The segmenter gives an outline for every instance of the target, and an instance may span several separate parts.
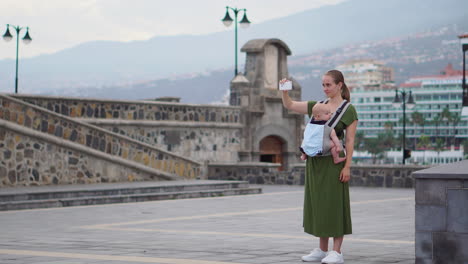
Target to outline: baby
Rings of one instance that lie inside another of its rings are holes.
[[[321,121],[325,121],[325,122],[331,118],[332,114],[328,105],[323,103],[316,103],[312,109],[313,120],[314,122]],[[332,129],[330,134],[330,138],[332,142],[331,152],[335,164],[345,161],[347,157],[340,157],[339,154],[342,150],[340,141],[338,138],[334,129]],[[307,155],[302,151],[301,160],[307,160]],[[322,140],[317,140],[313,143],[322,144]],[[322,146],[317,146],[317,148],[322,148]]]

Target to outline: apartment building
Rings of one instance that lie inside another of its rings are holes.
[[[405,91],[408,95],[410,91],[416,104],[413,109],[406,108],[406,136],[409,147],[413,150],[421,149],[417,144],[422,135],[429,136],[432,143],[435,143],[437,138],[443,138],[446,150],[458,151],[464,140],[468,140],[468,117],[461,117],[462,103],[462,71],[456,70],[449,64],[439,75],[417,76],[411,78],[397,87],[385,84],[382,79],[382,84],[366,85],[359,85],[353,88],[351,94],[351,100],[358,112],[359,116],[358,131],[363,131],[365,137],[375,137],[386,129],[392,129],[396,136],[403,134],[403,111],[402,107],[397,108],[393,106],[396,90]],[[415,111],[422,115],[422,122],[413,121]],[[463,158],[463,154],[458,153],[454,159]],[[451,113],[444,116],[443,111]],[[445,161],[453,161],[450,157]]]

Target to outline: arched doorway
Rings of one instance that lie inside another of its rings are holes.
[[[281,163],[281,166],[279,168],[280,172],[284,168],[283,163],[283,147],[284,143],[283,142],[279,137],[275,136],[267,136],[260,141],[260,162],[279,163]]]

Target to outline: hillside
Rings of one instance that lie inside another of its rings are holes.
[[[395,69],[395,81],[398,85],[412,76],[436,74],[445,67],[447,63],[452,63],[455,68],[461,69],[462,59],[461,47],[457,38],[457,33],[461,31],[458,26],[452,25],[420,33],[394,38],[360,43],[333,49],[325,50],[303,55],[291,56],[288,61],[290,73],[303,86],[303,99],[320,99],[322,95],[320,83],[322,73],[340,64],[352,59],[375,59],[383,62]],[[147,99],[165,96],[176,96],[182,98],[182,102],[191,103],[205,103],[218,102],[222,100],[229,88],[229,83],[232,78],[232,69],[225,69],[180,77],[175,79],[165,79],[118,86],[109,86],[98,89],[94,87],[80,88],[66,94],[72,96],[83,96],[120,99],[124,98],[131,99]]]
[[[112,86],[138,87],[143,90],[136,93],[140,96],[151,91],[146,88],[144,83],[170,78],[180,78],[188,73],[197,73],[204,72],[218,80],[223,74],[218,69],[232,70],[233,58],[233,31],[194,36],[189,35],[164,37],[159,36],[143,41],[122,42],[102,41],[89,42],[52,54],[43,55],[28,59],[22,59],[20,63],[20,92],[75,94],[80,90],[99,90]],[[347,45],[354,45],[366,42],[399,37],[451,24],[468,25],[468,0],[349,0],[340,4],[327,6],[252,25],[248,30],[239,30],[239,46],[253,38],[280,38],[289,45],[294,54],[315,54],[322,51],[331,51]],[[0,65],[0,92],[12,91],[14,83],[14,60],[1,60]],[[223,90],[227,85],[223,82],[209,85],[202,81],[203,85],[217,86],[217,90]],[[255,14],[250,14],[251,20],[255,21]],[[245,61],[242,53],[238,61]],[[221,23],[217,17],[212,23]]]

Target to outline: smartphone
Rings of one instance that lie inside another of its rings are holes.
[[[292,90],[292,82],[288,80],[288,81],[285,82],[281,84],[280,82],[279,86],[279,89],[282,90]]]

